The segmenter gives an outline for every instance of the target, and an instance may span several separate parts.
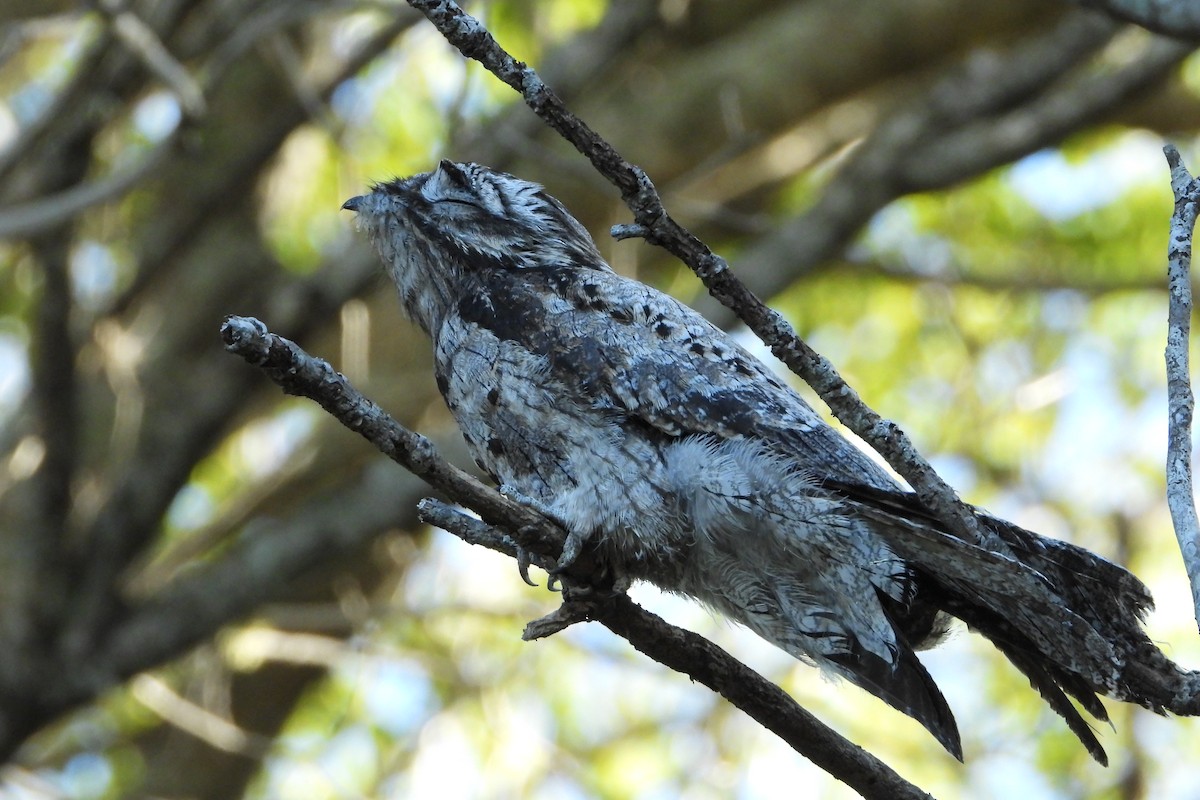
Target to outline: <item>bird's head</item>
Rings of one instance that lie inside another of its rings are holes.
[[[375,184],[370,193],[348,199],[342,208],[356,212],[359,229],[367,232],[398,288],[408,313],[429,332],[437,326],[449,302],[471,287],[471,276],[491,270],[540,270],[566,267],[608,269],[585,228],[539,185],[478,164],[442,161],[434,171]]]

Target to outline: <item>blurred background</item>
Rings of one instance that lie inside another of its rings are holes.
[[[478,161],[542,182],[588,226],[613,266],[697,306],[722,326],[735,324],[685,269],[640,241],[613,242],[607,227],[629,219],[615,192],[494,78],[450,48],[424,19],[401,3],[286,0],[9,0],[0,7],[0,746],[0,796],[15,798],[842,798],[852,794],[704,688],[646,659],[598,626],[580,625],[545,642],[521,643],[522,624],[555,608],[558,596],[522,585],[514,563],[417,524],[413,506],[427,488],[308,403],[284,397],[262,374],[224,351],[217,331],[225,314],[253,315],[332,363],[405,424],[426,433],[460,466],[471,464],[433,386],[428,342],[400,316],[393,289],[339,205],[373,181],[430,169],[439,157]],[[1189,47],[1063,3],[944,0],[548,0],[469,5],[513,54],[532,63],[578,114],[651,175],[674,215],[703,237],[884,415],[899,422],[964,497],[1022,525],[1077,542],[1131,567],[1156,594],[1151,634],[1182,665],[1200,664],[1188,590],[1163,499],[1165,260],[1171,193],[1161,145],[1169,137],[1199,167],[1200,63]],[[805,706],[937,797],[1200,798],[1200,727],[1110,702],[1115,728],[1100,731],[1113,766],[1099,768],[1008,663],[964,629],[924,658],[960,720],[967,764],[957,764],[915,723],[850,685],[834,683],[691,604],[636,587],[634,597],[672,621],[706,634],[786,688]]]

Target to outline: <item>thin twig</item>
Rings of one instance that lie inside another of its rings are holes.
[[[149,674],[143,674],[134,678],[130,687],[130,694],[134,699],[169,725],[219,750],[244,756],[249,759],[262,760],[270,753],[271,737],[241,728],[237,724],[181,695],[164,680]]]
[[[1167,346],[1165,351],[1168,391],[1168,449],[1166,465],[1167,499],[1175,531],[1191,586],[1195,618],[1200,626],[1200,528],[1194,499],[1192,473],[1192,425],[1195,401],[1191,385],[1189,356],[1192,297],[1190,271],[1193,235],[1200,198],[1200,182],[1189,173],[1177,149],[1168,143],[1163,149],[1171,170],[1171,183],[1175,201],[1171,222],[1168,261],[1169,301]]]

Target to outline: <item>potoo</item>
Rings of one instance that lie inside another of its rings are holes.
[[[1108,719],[1098,693],[1161,710],[1170,701],[1135,678],[1144,663],[1165,661],[1141,630],[1140,619],[1153,603],[1146,588],[1128,571],[1090,552],[981,514],[980,523],[999,546],[983,548],[950,536],[913,496],[821,419],[796,393],[726,334],[674,298],[610,270],[583,226],[539,186],[476,164],[442,162],[434,171],[384,183],[348,201],[398,289],[405,310],[434,342],[437,384],[479,465],[498,483],[512,486],[550,512],[569,532],[564,562],[589,545],[614,574],[691,597],[748,627],[794,656],[855,683],[923,724],[950,753],[962,759],[954,715],[914,651],[935,643],[952,616],[994,642],[1100,762],[1105,753],[1068,695],[1093,717]]]

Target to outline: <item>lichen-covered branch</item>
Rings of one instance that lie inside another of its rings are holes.
[[[1189,173],[1177,149],[1168,143],[1164,149],[1171,172],[1171,183],[1175,199],[1174,210],[1171,221],[1168,260],[1169,301],[1167,343],[1165,353],[1168,389],[1168,448],[1166,465],[1167,499],[1176,535],[1191,586],[1195,617],[1200,625],[1200,528],[1194,498],[1192,472],[1192,425],[1195,401],[1191,386],[1189,354],[1192,307],[1191,270],[1192,240],[1200,197],[1200,182]]]

